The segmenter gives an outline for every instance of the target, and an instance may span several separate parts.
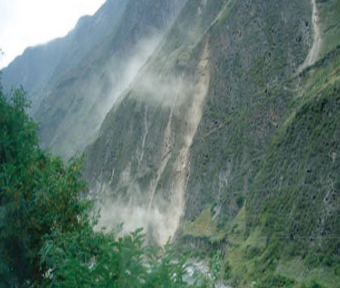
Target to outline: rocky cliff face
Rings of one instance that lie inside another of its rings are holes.
[[[67,159],[77,151],[82,151],[94,139],[104,117],[120,95],[133,79],[135,75],[156,48],[167,28],[179,10],[184,1],[173,1],[152,3],[152,1],[129,1],[122,15],[121,20],[113,32],[94,48],[88,56],[71,70],[66,73],[53,85],[51,94],[44,100],[35,114],[36,119],[41,122],[41,136],[43,144],[51,147],[52,152],[63,155]],[[144,14],[138,12],[144,10]],[[154,18],[154,14],[159,16]]]
[[[273,3],[226,1],[203,2],[189,1],[161,48],[136,80],[131,88],[123,97],[122,102],[107,115],[101,130],[101,135],[89,150],[90,159],[88,171],[93,171],[95,182],[100,183],[101,191],[124,198],[127,202],[141,194],[146,203],[137,202],[137,208],[141,210],[140,203],[148,215],[154,206],[164,213],[163,217],[168,221],[175,215],[174,209],[184,221],[192,221],[206,209],[210,209],[217,224],[223,226],[227,219],[235,217],[242,206],[240,199],[246,197],[248,187],[258,168],[259,161],[265,154],[271,139],[287,106],[288,99],[277,99],[269,96],[268,91],[291,76],[304,61],[312,44],[312,24],[308,25],[312,8],[309,1],[301,1],[294,3]],[[152,225],[167,227],[173,224],[150,221]],[[179,223],[176,219],[175,227],[163,240],[173,235]]]
[[[101,45],[91,50],[90,55],[53,83],[51,95],[45,99],[36,114],[42,125],[42,141],[52,146],[52,151],[68,156],[85,149],[87,155],[86,174],[90,187],[90,195],[103,214],[99,225],[112,227],[123,220],[125,231],[144,226],[150,243],[165,243],[170,236],[178,248],[213,253],[220,250],[221,276],[236,286],[258,279],[261,287],[308,287],[313,280],[335,288],[339,279],[339,189],[339,107],[340,0],[259,1],[223,0],[151,1],[129,0],[117,26]]]
[[[322,253],[332,256],[328,263],[335,263],[338,244],[331,236],[338,235],[335,223],[339,220],[335,172],[338,168],[336,148],[339,144],[336,105],[338,96],[337,87],[337,44],[333,36],[340,32],[334,28],[338,1],[305,1],[188,1],[165,40],[127,91],[121,96],[121,102],[108,113],[97,139],[88,149],[89,160],[87,168],[92,190],[99,199],[104,199],[102,225],[113,225],[112,219],[120,219],[126,223],[127,230],[141,225],[147,229],[150,241],[165,242],[169,236],[175,236],[178,247],[218,247],[223,251],[230,246],[226,256],[226,274],[237,283],[241,278],[250,280],[255,275],[263,273],[263,283],[272,287],[283,281],[299,284],[299,278],[307,268],[323,264]],[[330,276],[338,273],[333,264],[328,264]],[[331,287],[334,283],[325,277],[322,281]],[[290,265],[300,266],[293,274]],[[312,277],[312,273],[305,276],[307,283]],[[311,131],[320,126],[317,134]]]

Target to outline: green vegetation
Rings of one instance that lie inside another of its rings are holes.
[[[175,79],[196,83],[202,76],[196,74],[204,46],[208,47],[211,78],[202,117],[190,150],[186,189],[186,206],[176,238],[178,248],[188,257],[198,257],[210,265],[210,272],[212,281],[225,281],[234,287],[263,287],[311,288],[339,286],[340,276],[340,197],[339,162],[340,144],[340,17],[340,0],[317,0],[322,38],[320,59],[312,66],[300,71],[312,45],[313,38],[312,9],[311,1],[259,1],[218,0],[210,1],[189,0],[162,43],[142,70],[160,86]],[[85,199],[86,185],[81,179],[81,159],[73,159],[66,167],[60,159],[49,156],[38,147],[35,124],[24,112],[24,91],[14,90],[10,101],[1,96],[1,161],[0,174],[1,187],[0,210],[0,286],[91,287],[189,287],[183,281],[186,259],[176,255],[167,245],[164,249],[146,247],[141,229],[121,239],[113,232],[93,230],[97,218],[91,219],[91,203]],[[88,179],[110,186],[109,198],[127,200],[135,191],[139,202],[150,201],[147,194],[161,170],[153,200],[161,211],[166,210],[173,181],[177,177],[176,156],[180,151],[187,122],[183,117],[191,106],[190,96],[178,107],[144,99],[164,99],[162,91],[153,92],[140,87],[142,74],[107,115],[101,126],[100,134],[89,148]],[[85,64],[64,77],[48,102],[52,112],[44,108],[39,117],[44,120],[43,139],[56,136],[55,151],[69,152],[64,132],[83,140],[82,130],[90,128],[81,120],[91,119],[97,99],[93,94],[100,95],[103,100],[109,93],[110,76],[101,81],[109,66],[120,67],[119,53],[112,53],[111,44],[121,38],[109,37],[110,57],[103,49],[89,63],[95,63],[93,71]],[[169,122],[172,130],[165,144],[165,132]],[[92,89],[97,80],[104,85],[97,92]],[[157,168],[169,156],[164,170]],[[72,126],[58,127],[61,120]],[[126,173],[130,181],[121,181]],[[77,119],[76,127],[70,119]],[[175,99],[169,92],[169,99]]]
[[[0,287],[192,287],[182,279],[186,268],[186,259],[174,253],[169,244],[163,248],[146,246],[141,228],[124,237],[118,238],[114,232],[105,233],[105,229],[98,232],[93,231],[98,217],[91,218],[91,202],[83,195],[86,191],[86,184],[82,179],[82,157],[71,159],[68,165],[64,165],[60,158],[50,156],[38,146],[37,125],[24,110],[28,107],[23,88],[13,90],[9,96],[4,95],[0,86],[0,259]],[[198,287],[205,282],[200,281],[200,285],[196,281],[192,285]]]
[[[206,209],[198,216],[194,222],[189,222],[185,227],[184,231],[184,235],[188,235],[196,237],[211,237],[216,236],[217,231],[216,224],[211,221],[211,214],[210,209]]]
[[[225,278],[230,283],[237,286],[256,281],[258,287],[337,287],[339,282],[339,226],[338,193],[339,189],[337,172],[339,168],[338,152],[339,142],[339,52],[339,46],[321,59],[312,67],[300,75],[268,90],[268,94],[276,93],[296,82],[300,83],[300,89],[296,89],[289,106],[272,138],[268,148],[248,193],[245,206],[234,219],[228,222],[223,232],[227,238],[227,253],[225,265],[228,269]]]
[[[318,1],[323,34],[323,49],[318,62],[297,75],[296,70],[308,54],[308,45],[302,45],[297,35],[308,35],[311,26],[309,14],[310,1],[298,1],[290,15],[298,11],[299,18],[291,17],[287,24],[281,27],[275,13],[285,14],[284,7],[277,11],[266,3],[266,13],[262,13],[260,5],[251,12],[243,13],[241,4],[219,25],[214,26],[210,34],[211,52],[216,60],[210,86],[210,92],[196,137],[191,149],[191,168],[188,189],[187,222],[183,226],[184,247],[190,239],[201,250],[203,240],[208,250],[224,251],[224,279],[234,287],[243,287],[256,280],[256,287],[339,287],[339,215],[339,114],[339,37],[333,36],[339,33],[338,0]],[[213,246],[207,234],[215,227],[223,240],[218,246]],[[265,28],[262,35],[252,23],[257,17]],[[240,43],[249,48],[242,54],[234,47]],[[209,207],[218,207],[210,215],[206,212]],[[237,26],[236,12],[243,21]],[[253,19],[243,19],[244,15],[254,15]],[[296,64],[289,67],[291,61]],[[223,54],[223,47],[228,51]]]
[[[231,215],[222,221],[218,219],[222,213],[215,216],[214,209],[205,208],[197,217],[183,225],[183,243],[181,249],[190,249],[190,241],[199,247],[191,254],[196,257],[206,258],[208,254],[214,259],[214,255],[222,252],[219,277],[234,287],[246,287],[255,280],[255,287],[289,287],[293,288],[330,287],[337,287],[340,279],[339,236],[339,192],[340,186],[338,178],[339,165],[340,113],[340,92],[339,64],[340,46],[338,46],[302,73],[257,93],[256,97],[262,97],[255,106],[256,112],[269,111],[269,122],[271,115],[271,107],[282,107],[275,129],[268,142],[268,147],[254,166],[255,174],[243,191],[232,186],[237,181],[244,184],[246,177],[228,178],[230,193],[225,193],[222,197],[229,195],[230,204],[224,215],[233,209],[240,209],[235,218]],[[221,187],[233,162],[227,158],[226,168],[217,170],[215,179],[219,179]],[[208,101],[209,106],[216,114],[209,113],[209,118],[222,117],[221,105],[211,105]],[[233,125],[230,131],[236,134],[241,121]],[[212,241],[213,235],[219,235],[221,240],[217,245]],[[207,202],[214,187],[210,182],[210,191],[207,187]],[[237,167],[238,171],[248,167],[244,164]],[[230,138],[243,139],[230,133]],[[223,130],[209,134],[213,137]],[[249,149],[251,157],[258,156]],[[216,142],[221,138],[221,134],[214,138]],[[213,159],[216,167],[218,162],[217,157]],[[235,154],[237,146],[231,146]],[[211,149],[213,144],[204,144]],[[243,199],[243,192],[249,190]],[[213,154],[209,153],[209,159],[213,158]],[[223,198],[214,205],[222,203]],[[248,131],[245,123],[243,130]]]

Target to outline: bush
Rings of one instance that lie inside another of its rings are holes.
[[[156,287],[190,287],[182,278],[186,270],[186,259],[174,253],[169,245],[162,248],[145,247],[144,236],[140,229],[123,238],[118,238],[112,233],[95,232],[93,228],[97,219],[90,219],[91,203],[81,195],[86,192],[87,183],[82,179],[82,157],[72,159],[66,166],[59,157],[53,157],[41,150],[38,144],[37,125],[25,111],[28,105],[25,97],[26,93],[20,88],[12,91],[8,98],[4,96],[0,85],[0,234],[0,287]]]
[[[244,202],[244,198],[242,194],[237,194],[236,199],[236,204],[239,205],[237,206],[241,208],[242,207]]]

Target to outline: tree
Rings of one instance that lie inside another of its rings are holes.
[[[86,183],[82,177],[83,157],[73,158],[66,166],[59,157],[52,156],[40,149],[37,133],[38,126],[25,111],[28,106],[23,88],[13,89],[9,96],[4,95],[0,84],[0,287],[151,287],[190,287],[182,280],[186,267],[185,260],[174,252],[168,244],[165,248],[153,248],[145,246],[144,236],[141,229],[119,239],[113,232],[107,233],[103,231],[95,232],[94,228],[97,218],[90,219],[91,203],[83,195],[86,191]]]
[[[22,286],[24,282],[38,281],[44,273],[45,268],[40,263],[38,253],[43,244],[43,236],[50,234],[54,229],[63,232],[73,231],[89,224],[82,221],[91,204],[85,200],[79,201],[79,195],[86,190],[86,185],[81,176],[81,159],[73,159],[68,166],[65,166],[60,158],[51,156],[41,150],[38,144],[37,125],[28,115],[25,110],[28,106],[23,88],[13,90],[7,98],[0,89],[0,229],[1,257],[7,268],[4,267],[0,273],[11,273],[10,277],[1,277],[1,279],[15,279],[13,283],[6,283],[6,285],[17,285]]]

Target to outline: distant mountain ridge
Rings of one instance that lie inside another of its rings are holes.
[[[117,0],[110,0],[105,3],[94,16],[82,18],[72,32],[64,38],[55,40],[46,45],[30,48],[3,71],[3,82],[6,89],[18,82],[28,91],[33,104],[32,114],[41,124],[40,134],[43,147],[50,146],[52,151],[68,158],[78,151],[82,151],[95,135],[98,130],[103,118],[118,96],[122,92],[156,47],[162,36],[181,9],[185,1],[181,0],[164,1],[136,0],[123,1]],[[139,13],[145,11],[143,15]],[[70,127],[71,122],[74,127]]]
[[[88,16],[82,17],[78,22],[75,28],[71,31],[65,37],[57,39],[45,44],[27,48],[22,55],[17,57],[7,68],[3,69],[2,78],[5,91],[8,91],[14,85],[22,85],[29,94],[28,95],[32,100],[33,107],[32,112],[34,113],[44,98],[49,92],[49,87],[65,73],[70,70],[105,37],[110,34],[118,23],[128,1],[108,0],[92,17]]]

